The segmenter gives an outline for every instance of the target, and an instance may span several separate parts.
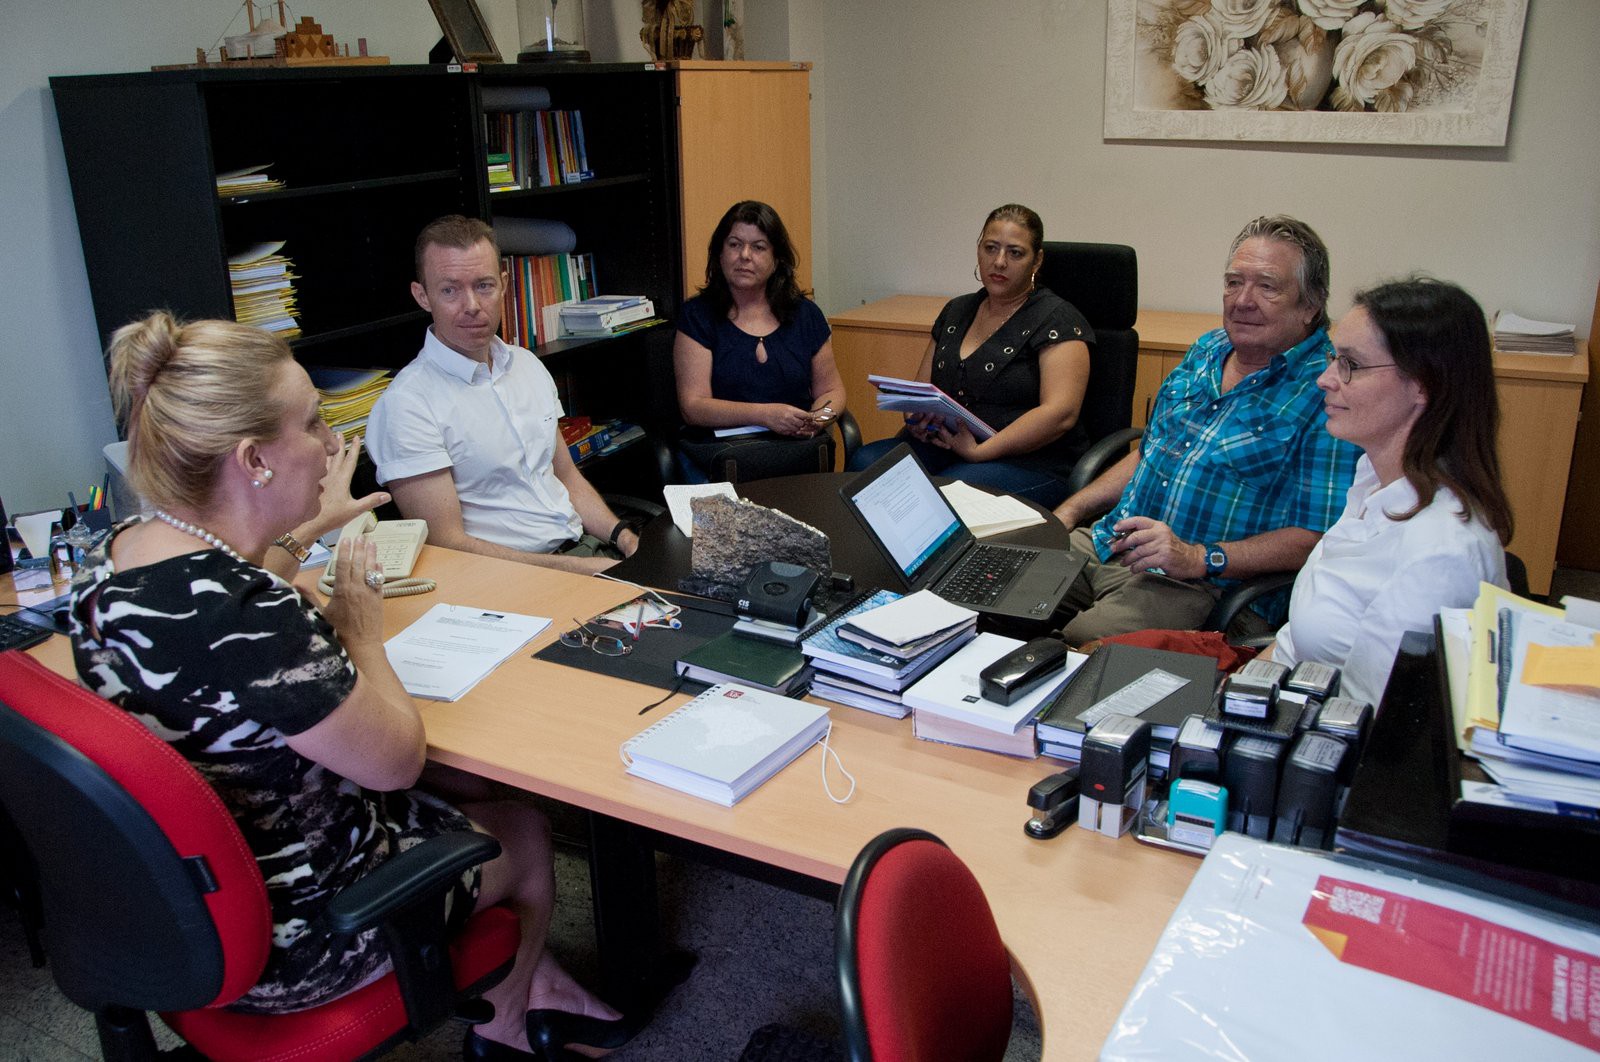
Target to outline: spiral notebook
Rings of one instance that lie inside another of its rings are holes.
[[[715,685],[620,746],[627,773],[730,807],[825,736],[829,725],[828,708],[730,683]]]

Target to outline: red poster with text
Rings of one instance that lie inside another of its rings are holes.
[[[1600,957],[1558,946],[1547,940],[1435,904],[1327,876],[1320,876],[1302,919],[1304,926],[1340,961],[1444,993],[1513,1018],[1593,1050],[1600,1050]]]

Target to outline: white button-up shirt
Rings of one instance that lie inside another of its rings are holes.
[[[554,380],[535,354],[493,338],[489,366],[465,357],[440,342],[430,328],[418,357],[400,371],[371,411],[365,444],[375,464],[379,481],[386,483],[449,468],[460,503],[465,532],[477,538],[524,551],[549,552],[582,534],[582,523],[553,468],[554,447],[561,445],[557,422],[562,413]]]
[[[1404,513],[1417,505],[1417,492],[1405,477],[1381,488],[1367,455],[1360,457],[1343,514],[1311,552],[1294,585],[1287,624],[1278,631],[1272,659],[1291,666],[1301,660],[1313,660],[1341,667],[1341,694],[1378,705],[1387,682],[1403,632],[1411,630],[1431,631],[1435,614],[1445,607],[1469,607],[1477,598],[1481,580],[1505,587],[1504,551],[1495,532],[1477,519],[1463,522],[1461,501],[1449,489],[1440,486],[1429,506],[1408,520],[1392,520],[1386,513]]]

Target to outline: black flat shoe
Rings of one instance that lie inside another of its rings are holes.
[[[647,1017],[628,1015],[608,1021],[559,1010],[531,1010],[526,1015],[527,1035],[535,1056],[548,1062],[564,1062],[575,1057],[564,1045],[573,1044],[607,1050],[623,1047],[646,1025]]]
[[[462,1048],[462,1058],[467,1062],[543,1062],[545,1055],[527,1052],[481,1037],[473,1029],[468,1029]]]

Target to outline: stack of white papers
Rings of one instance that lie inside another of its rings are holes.
[[[1569,324],[1531,320],[1509,311],[1502,311],[1496,315],[1493,333],[1493,347],[1500,352],[1570,356],[1576,353],[1574,325]]]
[[[439,604],[385,643],[386,655],[407,692],[419,698],[455,701],[550,625],[551,619],[457,605]]]
[[[1007,705],[981,698],[979,674],[984,668],[1023,645],[1023,641],[991,633],[980,633],[977,637],[905,692],[903,700],[920,714],[926,712],[1000,734],[1013,734],[1031,721],[1045,703],[1052,698],[1087,659],[1085,655],[1074,652],[1068,654],[1066,665],[1059,674]]]

